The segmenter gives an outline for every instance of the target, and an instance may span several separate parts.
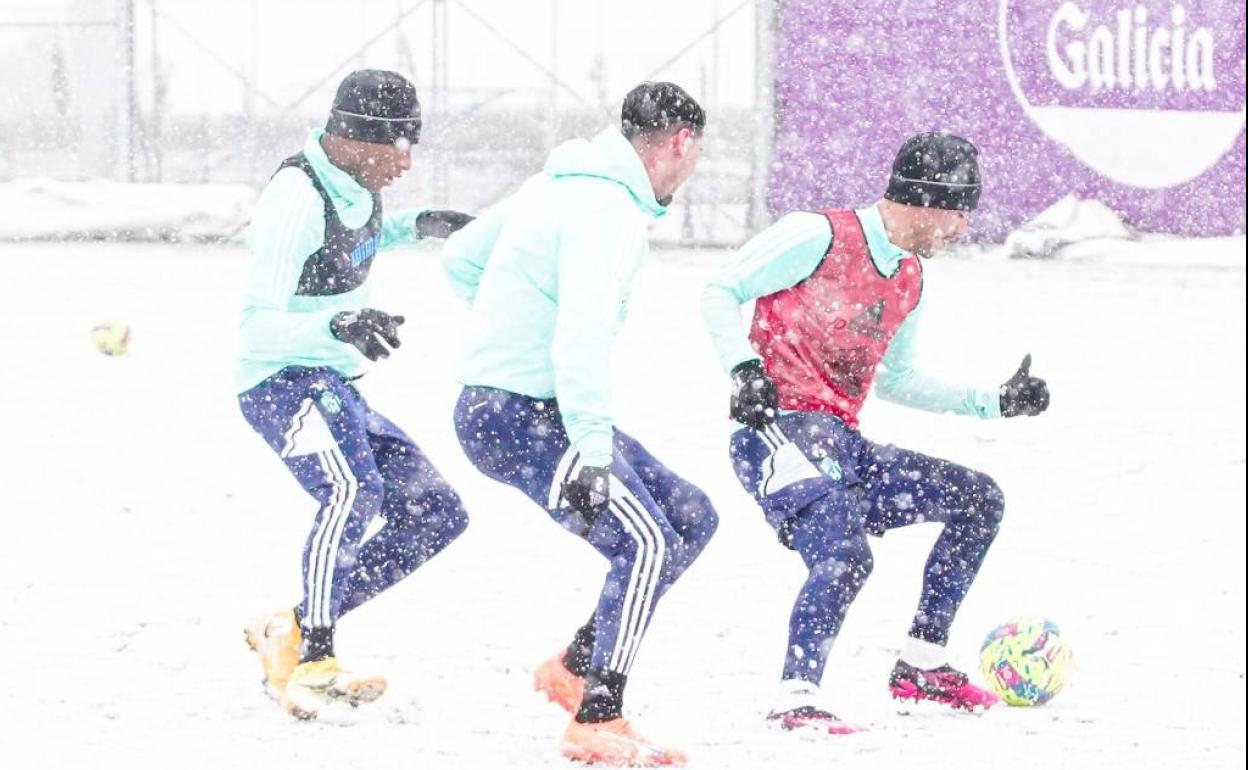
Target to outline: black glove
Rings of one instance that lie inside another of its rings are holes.
[[[382,311],[370,308],[366,308],[356,311],[346,311],[335,314],[330,323],[331,333],[336,339],[354,346],[370,360],[375,361],[388,357],[390,352],[386,345],[392,348],[398,348],[401,344],[397,334],[397,327],[405,322],[404,316],[392,316]]]
[[[417,217],[415,223],[415,229],[421,237],[446,238],[472,221],[475,217],[467,214],[451,210],[432,210],[420,213]]]
[[[583,466],[575,478],[563,483],[562,488],[563,495],[573,509],[581,515],[589,526],[592,526],[599,516],[606,510],[610,496],[610,467]]]
[[[795,538],[797,523],[796,517],[788,517],[782,521],[780,525],[777,529],[777,534],[778,540],[782,545],[791,550],[798,550],[795,542]]]
[[[1013,417],[1022,415],[1035,416],[1045,411],[1050,404],[1050,395],[1048,387],[1044,380],[1030,375],[1031,355],[1027,353],[1017,372],[1005,383],[1000,388],[1000,409],[1003,417]]]
[[[731,418],[754,429],[759,430],[775,421],[778,408],[778,395],[774,382],[765,371],[761,361],[755,359],[738,364],[732,371],[733,388],[730,404],[730,414]]]

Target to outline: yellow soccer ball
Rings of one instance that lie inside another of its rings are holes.
[[[122,322],[112,321],[97,323],[91,330],[91,340],[96,349],[101,353],[110,356],[120,356],[127,352],[131,337],[129,325]]]
[[[1073,657],[1069,646],[1056,624],[1045,618],[1031,617],[1019,619],[996,628],[985,639],[981,649],[980,668],[985,678],[1000,697],[1008,704],[1014,706],[1037,706],[1048,702],[1067,684],[1073,671]]]

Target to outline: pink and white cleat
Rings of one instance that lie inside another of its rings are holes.
[[[972,712],[988,710],[1000,700],[996,695],[971,683],[967,675],[948,665],[926,670],[918,668],[899,660],[890,675],[889,688],[894,699],[921,701],[929,701]]]
[[[771,711],[766,718],[768,724],[775,728],[787,731],[798,731],[834,735],[846,735],[858,732],[858,728],[849,725],[830,712],[811,706],[803,706],[782,711]]]

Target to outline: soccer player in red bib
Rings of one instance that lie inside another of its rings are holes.
[[[950,665],[945,647],[953,620],[998,531],[1004,508],[1002,491],[989,476],[944,460],[868,440],[859,433],[857,416],[873,383],[881,398],[925,410],[991,418],[1041,414],[1050,403],[1047,384],[1029,373],[1030,355],[1005,384],[980,387],[946,383],[914,366],[913,340],[922,309],[922,261],[964,233],[982,190],[977,148],[968,140],[948,134],[926,133],[909,138],[896,158],[884,198],[868,208],[789,213],[743,246],[737,259],[703,291],[703,313],[721,362],[732,378],[731,417],[744,425],[731,436],[730,453],[740,483],[756,499],[783,544],[799,553],[810,571],[793,607],[779,699],[767,719],[779,727],[837,734],[854,730],[829,711],[819,686],[828,656],[849,607],[873,568],[869,536],[923,521],[945,525],[927,561],[918,609],[888,684],[894,697],[933,701],[968,710],[989,708],[997,699]],[[749,333],[742,328],[740,305],[757,300]]]

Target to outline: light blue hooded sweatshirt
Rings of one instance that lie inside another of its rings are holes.
[[[457,375],[463,384],[496,388],[535,398],[558,399],[566,432],[587,465],[603,466],[611,462],[613,434],[609,380],[611,347],[626,313],[635,272],[649,252],[648,225],[667,211],[657,200],[640,156],[618,129],[610,128],[590,140],[575,139],[553,149],[543,169],[515,192],[448,239],[443,252],[443,265],[458,294],[472,304]]]

